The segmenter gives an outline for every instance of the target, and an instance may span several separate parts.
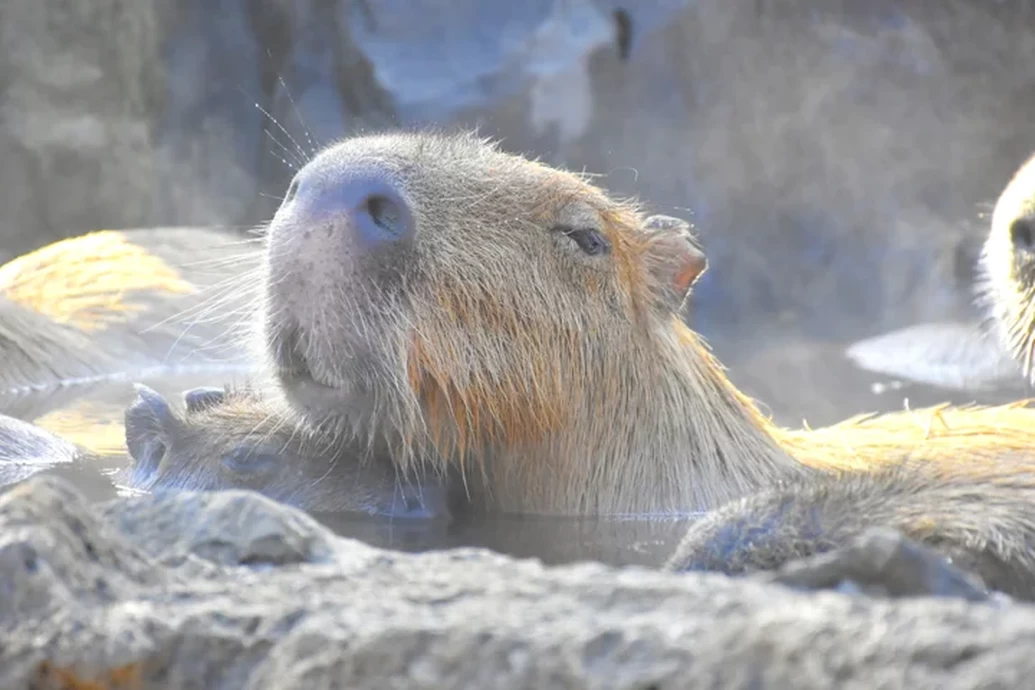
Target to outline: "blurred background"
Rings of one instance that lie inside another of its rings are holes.
[[[694,296],[690,323],[708,339],[736,382],[769,405],[779,421],[819,424],[856,412],[935,402],[977,398],[914,387],[874,394],[875,377],[852,369],[840,354],[849,341],[921,321],[976,317],[971,298],[973,264],[987,225],[985,214],[1013,172],[1035,148],[1035,4],[1018,0],[772,0],[6,0],[0,12],[0,261],[85,230],[165,224],[228,225],[245,229],[271,216],[304,151],[355,133],[424,126],[475,128],[513,150],[558,166],[599,174],[598,183],[617,195],[641,197],[653,211],[690,218],[699,228],[711,265]]]

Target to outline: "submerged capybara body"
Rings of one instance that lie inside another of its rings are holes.
[[[665,567],[673,571],[706,570],[735,574],[777,569],[794,560],[843,547],[870,528],[889,528],[940,553],[957,566],[981,577],[986,586],[1024,599],[1035,600],[1035,473],[1029,463],[1015,465],[1010,455],[983,463],[982,468],[938,466],[895,466],[869,472],[857,472],[792,481],[735,501],[708,514],[692,526]]]
[[[462,467],[473,491],[495,511],[590,515],[703,510],[797,477],[855,471],[868,472],[903,460],[955,464],[1030,447],[1035,437],[1035,412],[1021,406],[908,412],[807,432],[777,428],[734,386],[680,314],[685,299],[706,263],[686,222],[644,214],[634,205],[617,202],[576,176],[502,152],[473,136],[418,135],[363,136],[326,149],[299,172],[268,229],[262,340],[281,397],[308,421],[363,443],[383,442],[401,468],[420,463]]]
[[[117,476],[120,482],[132,488],[149,491],[207,491],[225,489],[249,489],[310,512],[349,513],[416,518],[448,517],[447,496],[441,483],[432,478],[401,477],[390,460],[373,456],[340,440],[322,435],[270,410],[253,390],[193,389],[184,394],[184,411],[178,415],[161,395],[145,386],[137,385],[138,397],[125,412],[125,438],[133,463]]]
[[[99,231],[53,243],[0,266],[0,392],[16,393],[119,375],[140,378],[146,369],[241,363],[244,350],[231,333],[255,298],[249,286],[254,284],[261,254],[257,242],[225,232],[198,228],[161,228],[118,231]]]

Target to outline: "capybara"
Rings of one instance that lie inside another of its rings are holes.
[[[1020,404],[983,408],[938,408],[847,420],[826,429],[800,430],[777,427],[728,380],[721,365],[684,321],[683,309],[691,288],[708,264],[688,222],[646,213],[631,202],[616,201],[580,177],[509,153],[475,136],[424,133],[363,136],[329,146],[300,169],[267,229],[265,299],[256,320],[277,397],[311,424],[361,443],[380,443],[404,470],[418,463],[460,468],[488,506],[506,512],[590,515],[702,511],[798,477],[878,471],[907,459],[983,471],[1004,452],[1029,449],[1035,439],[1035,412]]]
[[[287,417],[272,415],[256,392],[249,389],[196,388],[184,393],[184,411],[179,414],[160,394],[145,385],[137,384],[138,397],[125,411],[126,444],[133,461],[117,479],[131,487],[148,491],[249,489],[310,512],[348,513],[415,518],[448,517],[447,494],[437,478],[401,477],[390,460],[371,455],[367,450],[307,429]]]
[[[140,380],[150,373],[209,367],[243,366],[247,361],[238,326],[247,320],[249,307],[255,302],[262,252],[257,238],[242,237],[220,229],[170,227],[166,228],[98,231],[52,243],[0,266],[0,394],[18,394],[115,378]]]

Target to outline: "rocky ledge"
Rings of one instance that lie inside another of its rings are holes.
[[[91,506],[63,479],[37,477],[0,495],[0,688],[40,688],[630,688],[969,688],[1020,687],[1035,671],[1035,608],[988,598],[975,602],[960,597],[880,598],[827,591],[805,592],[753,578],[731,579],[716,574],[676,574],[582,564],[554,568],[470,548],[413,555],[385,551],[335,536],[304,514],[244,490],[136,498]]]

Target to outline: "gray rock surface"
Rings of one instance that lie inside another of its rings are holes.
[[[1027,386],[1022,369],[999,339],[982,323],[939,322],[918,324],[868,338],[852,344],[846,351],[846,356],[860,368],[906,380],[962,391],[979,391],[993,389],[1008,390],[1021,398]]]
[[[912,597],[925,596],[960,597],[974,602],[1000,598],[999,593],[990,592],[980,577],[957,568],[938,552],[910,540],[898,532],[882,528],[870,528],[840,549],[787,564],[777,572],[764,574],[760,579],[806,590],[835,589],[845,591],[863,591],[886,597]]]
[[[146,224],[153,195],[161,183],[152,138],[156,114],[164,108],[164,68],[160,60],[160,36],[152,0],[100,0],[84,3],[73,0],[14,0],[0,4],[0,139],[0,204],[5,211],[0,230],[0,259],[6,259],[45,243],[87,230]]]
[[[1019,605],[1001,606],[942,599],[882,600],[824,592],[805,594],[776,585],[712,575],[678,575],[584,564],[550,568],[480,550],[462,549],[415,555],[384,551],[331,535],[306,516],[255,495],[238,492],[131,499],[91,509],[64,481],[37,478],[0,496],[0,683],[3,688],[447,688],[979,688],[1020,688],[1035,670],[1035,609]]]

